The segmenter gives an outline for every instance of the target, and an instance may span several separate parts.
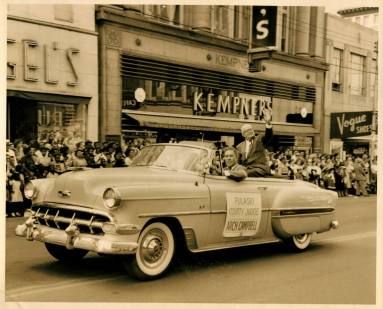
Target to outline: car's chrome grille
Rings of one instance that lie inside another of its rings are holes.
[[[72,223],[76,224],[80,232],[81,233],[85,233],[97,235],[103,235],[102,226],[104,222],[110,222],[110,220],[107,216],[90,212],[70,208],[60,207],[48,205],[36,205],[32,207],[33,212],[36,219],[36,223],[58,229],[64,230]]]

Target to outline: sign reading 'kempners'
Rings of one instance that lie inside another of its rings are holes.
[[[225,237],[252,236],[256,234],[259,228],[261,218],[262,210],[261,199],[261,195],[256,193],[226,193],[227,205],[227,209],[226,220],[223,235]]]
[[[331,113],[331,138],[343,138],[363,136],[370,135],[372,126],[372,112],[347,112],[343,113]]]
[[[235,114],[252,115],[256,116],[261,115],[261,111],[265,108],[272,109],[272,103],[270,97],[257,96],[226,96],[220,95],[216,96],[213,92],[206,95],[202,93],[194,92],[193,108],[195,112],[202,112],[227,113]]]

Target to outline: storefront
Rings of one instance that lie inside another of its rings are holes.
[[[7,138],[11,140],[22,139],[26,142],[37,140],[42,142],[54,139],[61,140],[68,138],[82,140],[89,139],[98,140],[98,82],[97,49],[97,36],[94,31],[86,30],[70,30],[65,27],[13,16],[8,18],[7,51]]]
[[[270,80],[264,80],[246,76],[169,63],[152,59],[146,59],[122,53],[121,57],[122,93],[122,134],[129,134],[130,130],[157,130],[158,141],[166,142],[171,139],[180,140],[191,139],[224,140],[231,144],[238,143],[240,136],[240,126],[246,122],[252,123],[259,132],[263,132],[262,112],[263,108],[273,108],[273,122],[279,126],[297,125],[304,126],[313,126],[313,110],[315,98],[315,88],[293,85]],[[300,148],[301,139],[296,140],[295,136],[283,134],[276,134],[274,143],[280,147],[295,147]],[[310,137],[303,136],[306,145]]]
[[[250,73],[247,59],[246,46],[234,47],[223,44],[219,46],[209,38],[203,45],[197,37],[202,36],[198,34],[192,36],[182,31],[153,32],[154,26],[149,29],[139,29],[140,24],[128,19],[119,18],[118,25],[113,25],[114,18],[112,13],[103,11],[99,16],[102,95],[100,99],[102,115],[101,134],[105,140],[113,139],[120,134],[121,138],[135,136],[154,138],[161,143],[176,140],[221,140],[230,145],[241,141],[240,128],[244,123],[251,123],[259,134],[265,130],[261,111],[266,107],[273,109],[273,128],[275,136],[275,148],[289,148],[312,151],[321,147],[320,129],[324,69],[308,65],[309,60],[302,61],[296,57],[284,63],[280,60],[266,62],[260,73]]]
[[[342,152],[356,156],[361,156],[364,154],[368,154],[372,156],[376,156],[376,136],[373,131],[373,111],[363,111],[359,112],[331,113],[331,126],[330,130],[331,146],[331,153],[342,153]]]

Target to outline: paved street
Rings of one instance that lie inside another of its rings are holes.
[[[282,244],[273,244],[198,254],[187,257],[183,263],[177,263],[172,271],[164,279],[148,282],[138,282],[125,275],[115,259],[91,254],[76,265],[63,265],[56,261],[47,253],[43,244],[38,242],[29,242],[13,234],[16,225],[21,222],[22,218],[6,219],[6,301],[119,302],[241,303],[334,304],[375,304],[376,244],[376,195],[367,198],[341,197],[337,210],[337,216],[341,226],[337,230],[315,236],[314,241],[309,250],[298,254],[288,252]]]

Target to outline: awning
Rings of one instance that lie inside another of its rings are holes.
[[[374,139],[372,138],[376,139],[376,134],[375,137],[374,137],[371,135],[365,135],[367,136],[351,137],[344,139],[344,142],[359,143],[368,143],[372,141]]]
[[[206,131],[212,131],[224,133],[241,133],[240,129],[243,124],[250,123],[254,129],[258,134],[265,131],[265,125],[263,121],[233,118],[221,118],[208,116],[186,115],[175,114],[143,111],[123,109],[122,112],[125,116],[131,118],[132,123],[143,127],[175,129],[187,130]],[[306,135],[311,136],[318,135],[320,132],[308,125],[279,123],[273,123],[273,134],[286,135],[286,126],[290,127],[287,135]]]
[[[212,117],[192,116],[186,115],[158,113],[129,110],[123,110],[124,114],[138,122],[140,126],[146,127],[174,129],[205,131],[210,131],[234,133],[240,133],[241,126],[248,121],[239,119],[219,119]],[[251,123],[256,131],[264,131],[264,125],[263,121],[258,123]]]
[[[69,95],[54,94],[48,93],[34,92],[14,90],[7,90],[7,97],[13,97],[17,98],[30,100],[44,102],[60,103],[73,104],[83,104],[81,103],[87,104],[89,103],[90,97],[79,96]]]

